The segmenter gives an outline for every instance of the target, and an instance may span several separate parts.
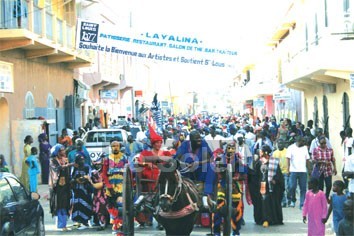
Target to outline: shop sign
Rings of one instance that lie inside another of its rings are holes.
[[[161,107],[168,107],[169,105],[168,101],[161,101]]]
[[[13,93],[14,91],[14,86],[13,69],[13,64],[11,63],[4,62],[0,61],[0,92],[4,92]]]
[[[291,96],[292,95],[288,92],[282,92],[278,93],[274,93],[273,98],[275,100],[290,100]]]
[[[253,100],[253,106],[256,108],[263,108],[265,104],[264,99],[260,98]]]
[[[100,98],[103,99],[117,99],[118,97],[118,90],[101,90],[100,93]]]
[[[354,74],[350,74],[350,88],[353,92],[354,88]]]
[[[143,95],[143,91],[141,90],[136,90],[135,93],[135,97],[142,97]]]
[[[273,100],[290,100],[291,98],[291,94],[288,88],[287,88],[283,85],[281,85],[277,92],[273,94]]]

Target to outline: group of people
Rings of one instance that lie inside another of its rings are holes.
[[[156,163],[145,161],[151,157],[168,157],[178,160],[181,174],[195,182],[199,186],[204,210],[209,213],[215,235],[221,235],[221,224],[225,215],[223,209],[225,205],[225,181],[215,169],[220,163],[232,165],[233,186],[232,205],[234,210],[231,223],[233,235],[239,235],[244,222],[243,215],[245,203],[253,206],[253,214],[255,223],[266,228],[272,225],[283,224],[283,207],[295,207],[297,201],[296,188],[300,189],[300,197],[298,206],[302,211],[303,221],[307,223],[309,235],[324,235],[326,223],[332,213],[334,232],[339,235],[353,235],[353,215],[353,170],[349,168],[354,164],[352,151],[353,141],[351,128],[347,128],[343,137],[346,163],[342,173],[343,181],[334,181],[332,190],[332,177],[337,174],[336,161],[330,141],[321,128],[314,128],[309,121],[306,130],[300,122],[293,123],[284,118],[279,126],[274,118],[251,122],[247,117],[242,116],[219,120],[194,116],[188,120],[171,117],[166,120],[163,134],[158,134],[149,124],[147,132],[138,133],[136,140],[130,135],[126,146],[113,139],[111,143],[111,154],[103,154],[98,162],[92,162],[79,136],[69,137],[71,132],[63,129],[62,135],[52,148],[45,133],[38,137],[40,143],[39,152],[40,167],[36,164],[37,148],[31,146],[33,139],[30,135],[25,138],[23,168],[21,180],[30,191],[36,191],[37,186],[36,177],[41,169],[42,183],[49,183],[51,213],[57,217],[57,227],[62,230],[71,230],[67,225],[68,216],[75,222],[74,228],[86,229],[92,221],[98,225],[98,230],[103,230],[108,224],[112,224],[112,230],[120,235],[123,223],[121,216],[123,181],[123,169],[125,164],[139,163],[142,169],[134,174],[141,179],[157,180],[159,173]],[[141,228],[152,225],[153,218],[150,211],[141,211],[136,218]],[[139,187],[145,192],[154,191],[157,183],[147,181]],[[0,154],[0,168],[5,170],[4,159]],[[201,214],[199,224],[205,214]],[[164,228],[158,224],[158,228]]]

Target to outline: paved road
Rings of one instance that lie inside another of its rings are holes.
[[[241,235],[256,235],[269,236],[273,235],[280,236],[280,235],[303,236],[307,235],[307,225],[302,223],[302,219],[301,212],[297,205],[295,208],[283,208],[284,220],[284,225],[278,226],[271,226],[266,229],[253,223],[253,210],[252,206],[245,205],[245,217],[246,225],[241,230]],[[46,185],[39,185],[39,194],[42,196],[40,200],[45,212],[45,219],[46,235],[111,235],[111,229],[107,229],[104,231],[97,232],[95,228],[93,228],[82,230],[75,230],[67,232],[61,232],[56,229],[54,222],[54,220],[49,213],[49,202],[47,199],[48,193],[48,189]],[[165,235],[164,231],[160,231],[152,227],[135,230],[135,235],[140,236],[144,235],[157,236],[161,236]],[[191,235],[194,236],[203,236],[209,233],[211,229],[203,228],[195,228]],[[331,229],[331,218],[326,225],[326,236],[335,236]],[[70,227],[74,223],[70,220],[68,221]]]

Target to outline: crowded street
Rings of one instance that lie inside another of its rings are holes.
[[[281,236],[285,235],[298,236],[303,236],[307,235],[307,226],[302,221],[301,211],[297,208],[284,208],[284,225],[281,225],[269,228],[265,230],[262,226],[259,226],[254,223],[252,215],[252,207],[247,205],[245,207],[245,221],[246,223],[242,230],[242,235],[250,235],[254,236],[258,235],[271,236]],[[42,197],[40,201],[45,210],[45,221],[46,235],[112,235],[110,228],[107,228],[103,231],[97,232],[97,227],[93,227],[82,231],[76,230],[65,232],[61,232],[57,230],[53,219],[49,213],[49,203],[46,198],[48,189],[46,185],[39,185],[39,192]],[[139,236],[147,235],[156,236],[161,236],[165,235],[164,231],[161,231],[155,228],[156,224],[153,225],[155,226],[144,229],[140,229],[136,227],[134,235]],[[210,228],[205,228],[195,227],[191,235],[194,236],[205,236],[210,233]],[[326,235],[331,236],[335,236],[331,228],[331,224],[326,225]],[[73,221],[68,224],[73,224]]]
[[[330,0],[249,0],[245,1],[225,0],[63,0],[0,0],[0,236],[25,235],[103,235],[126,236],[140,235],[195,236],[285,235],[332,236],[354,236],[354,138],[353,134],[354,88],[354,23],[353,0],[334,1]]]

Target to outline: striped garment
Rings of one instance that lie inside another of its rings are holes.
[[[108,180],[109,185],[110,185],[114,192],[120,196],[122,195],[123,187],[123,178],[124,166],[127,162],[127,158],[126,157],[123,153],[116,154],[118,155],[110,154],[110,155],[104,162],[104,170],[102,171],[103,175],[102,174],[103,179],[107,178],[106,181]],[[111,197],[111,193],[107,187],[106,189],[106,195],[110,197]]]
[[[277,169],[279,163],[279,159],[278,158],[274,158],[270,157],[268,163],[269,163],[268,166],[268,179],[269,191],[272,192],[272,190],[271,181],[272,181],[274,176],[276,175]]]

